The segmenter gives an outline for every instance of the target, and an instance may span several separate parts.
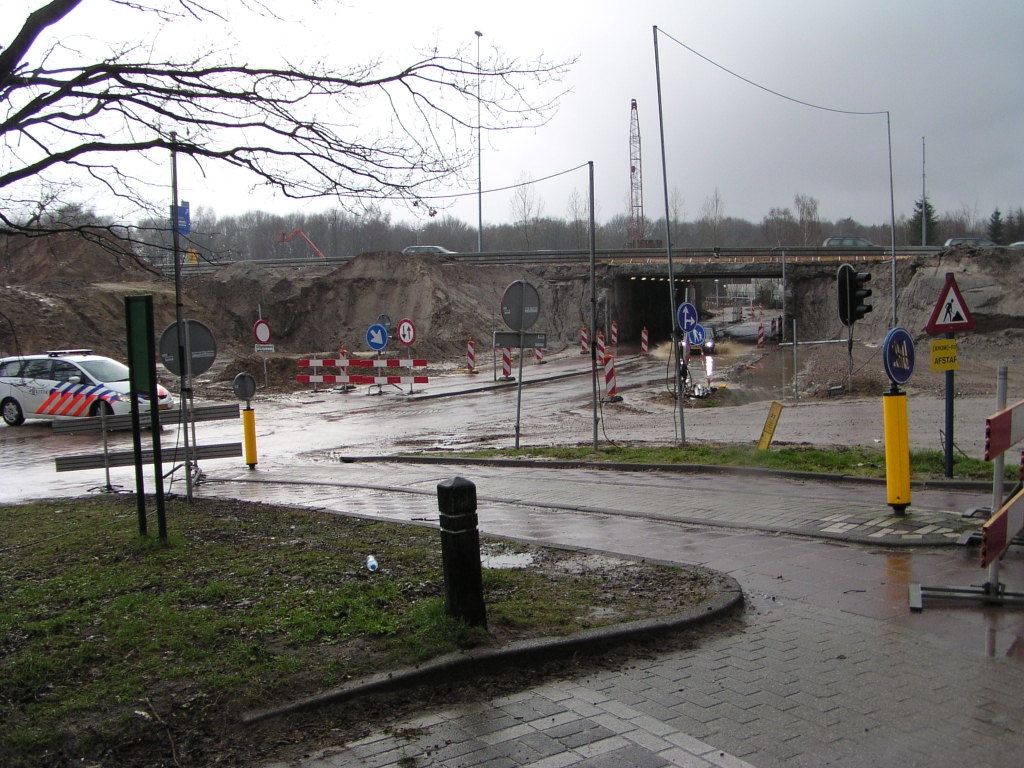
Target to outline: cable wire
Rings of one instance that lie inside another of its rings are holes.
[[[656,27],[663,35],[706,62],[734,77],[765,92],[797,104],[819,110],[833,113],[853,115],[879,115],[888,114],[888,110],[868,111],[845,110],[821,106],[786,95],[762,85],[731,70],[700,53],[671,35],[660,28]]]

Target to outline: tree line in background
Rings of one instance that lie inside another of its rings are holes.
[[[444,215],[414,223],[393,220],[390,215],[373,208],[360,215],[336,209],[316,213],[281,215],[258,211],[218,218],[212,208],[199,206],[192,215],[192,234],[183,240],[182,248],[193,248],[200,260],[275,259],[313,255],[312,249],[300,238],[283,239],[299,228],[326,256],[349,256],[378,251],[400,251],[410,245],[439,245],[456,252],[477,251],[477,228],[455,217]],[[677,194],[670,201],[672,243],[675,248],[752,247],[766,248],[820,245],[829,236],[858,236],[883,246],[890,243],[890,226],[862,224],[849,217],[832,221],[819,218],[817,199],[797,193],[792,207],[773,207],[759,224],[726,215],[721,196],[717,190],[705,200],[694,220],[685,220]],[[544,205],[527,182],[516,190],[510,209],[509,223],[483,225],[484,250],[490,252],[534,250],[583,250],[589,247],[589,216],[584,198],[574,190],[563,217],[544,215]],[[997,209],[986,221],[968,206],[937,216],[931,203],[925,200],[928,245],[940,245],[951,237],[985,237],[1000,245],[1024,239],[1024,207],[1003,214]],[[161,221],[151,220],[139,223],[143,255],[155,263],[167,262],[171,236]],[[624,248],[631,237],[630,216],[624,212],[597,225],[595,241],[598,249]],[[901,217],[896,224],[896,245],[921,245],[921,200],[917,200],[913,217]],[[645,229],[649,237],[664,238],[665,219],[647,220]]]

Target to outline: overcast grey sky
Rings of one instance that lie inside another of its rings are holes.
[[[555,119],[541,129],[485,136],[482,160],[484,189],[512,184],[524,173],[539,178],[593,159],[600,220],[625,211],[629,188],[629,100],[637,99],[642,130],[645,208],[650,219],[664,214],[652,29],[654,25],[722,65],[769,88],[801,100],[841,110],[891,111],[896,214],[909,214],[921,191],[922,136],[927,144],[928,195],[940,213],[966,206],[986,219],[993,209],[1024,206],[1024,101],[1020,81],[1024,68],[1024,2],[849,0],[679,2],[654,0],[569,2],[526,0],[510,3],[349,0],[302,22],[240,26],[233,31],[240,50],[279,50],[288,56],[356,62],[375,55],[397,62],[413,59],[412,46],[438,44],[442,51],[476,43],[475,30],[483,32],[482,43],[518,56],[579,57],[564,84],[570,88]],[[817,197],[823,218],[851,216],[864,223],[885,223],[890,218],[886,117],[828,114],[779,99],[726,74],[662,36],[661,59],[669,188],[678,190],[687,220],[696,217],[705,198],[718,188],[727,214],[759,222],[772,206],[792,206],[796,192]],[[288,210],[296,206],[249,193],[244,180],[205,167],[206,179],[185,165],[181,170],[181,197],[226,215],[254,208]],[[100,0],[85,0],[94,12],[88,19],[78,10],[53,31],[117,36],[113,6]],[[586,170],[537,185],[547,215],[564,216],[571,190],[587,193]],[[484,197],[484,221],[494,223],[510,219],[510,193],[493,193]],[[162,41],[183,49],[203,45],[203,29],[170,28]],[[44,1],[0,0],[5,19],[17,18]],[[447,210],[473,225],[476,221],[476,198],[470,196]],[[402,209],[395,216],[412,221],[415,215]]]

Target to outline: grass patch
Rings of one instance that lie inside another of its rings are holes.
[[[402,667],[451,651],[523,637],[565,634],[584,628],[677,610],[710,597],[705,576],[682,569],[630,563],[619,578],[599,570],[572,570],[558,564],[579,554],[485,539],[485,547],[533,552],[538,568],[484,571],[489,629],[474,629],[445,615],[439,538],[437,530],[265,505],[203,499],[194,505],[169,499],[167,512],[171,536],[167,546],[138,536],[134,496],[34,502],[0,509],[0,765],[37,766],[78,762],[127,765],[249,764],[276,745],[237,728],[235,717],[241,711],[287,702],[367,674]],[[380,570],[371,574],[364,565],[368,553],[380,560]]]
[[[505,458],[510,457],[627,463],[721,465],[840,474],[884,478],[886,471],[885,451],[863,447],[775,446],[763,452],[747,445],[702,443],[682,446],[602,446],[596,453],[590,445],[491,449],[457,453],[456,455],[474,458]],[[945,460],[943,451],[910,452],[911,477],[916,480],[940,479],[944,476]],[[993,463],[956,455],[954,459],[954,479],[992,481]],[[1012,463],[1005,467],[1006,480],[1016,482],[1020,469]]]

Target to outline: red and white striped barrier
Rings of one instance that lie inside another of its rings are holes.
[[[770,338],[774,339],[776,336],[776,321],[774,318],[771,320],[770,331]]]
[[[606,355],[603,359],[604,363],[605,383],[605,399],[609,401],[620,399],[617,392],[617,387],[615,365],[614,357],[611,355]]]
[[[475,365],[475,342],[471,337],[467,343],[467,371],[470,373],[477,373]]]
[[[544,360],[544,352],[542,348],[536,346],[535,351],[535,364],[543,364],[547,361]]]
[[[648,330],[645,326],[641,331],[640,354],[641,356],[645,356],[649,355],[649,337]]]
[[[379,376],[348,374],[348,368],[365,368],[426,367],[429,362],[425,359],[386,360],[356,360],[343,357],[335,359],[299,359],[297,366],[311,368],[315,370],[327,367],[335,367],[341,369],[343,373],[336,375],[317,373],[296,375],[297,383],[322,383],[379,385],[422,384],[429,383],[429,377],[424,375],[402,376]]]
[[[1024,439],[1024,399],[1014,405],[1003,410],[986,419],[985,436],[986,434],[984,457],[986,461],[992,461],[1011,447]]]
[[[618,342],[618,326],[616,321],[612,321],[611,325],[610,334],[610,345],[616,346]]]
[[[589,353],[589,335],[587,326],[585,325],[581,327],[580,342],[580,354],[585,355]]]
[[[757,339],[757,347],[764,347],[764,327],[763,323],[758,324]]]
[[[502,348],[502,373],[501,380],[512,380],[511,371],[512,362],[511,359],[511,348]]]
[[[1024,490],[999,510],[997,514],[985,523],[982,528],[982,567],[986,567],[996,560],[1009,545],[1013,539],[1024,527]]]
[[[597,332],[597,357],[599,361],[604,361],[606,354],[605,340],[603,332]]]

